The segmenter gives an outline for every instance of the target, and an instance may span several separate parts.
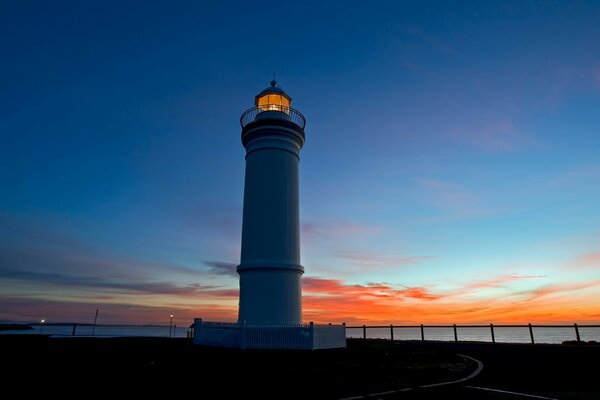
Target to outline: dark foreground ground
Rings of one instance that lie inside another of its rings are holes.
[[[532,345],[513,345],[473,343],[429,343],[350,340],[347,349],[325,350],[312,352],[296,351],[243,351],[198,347],[183,339],[139,338],[51,338],[41,335],[0,335],[0,359],[2,388],[17,388],[24,396],[58,394],[65,398],[101,396],[118,398],[136,396],[169,397],[190,396],[195,399],[214,398],[306,398],[339,398],[385,392],[393,389],[414,388],[410,391],[378,395],[370,398],[451,398],[476,399],[535,398],[486,390],[501,390],[553,398],[578,399],[600,399],[600,346]],[[451,381],[468,375],[476,369],[477,364],[456,354],[470,355],[482,361],[485,367],[480,375],[470,381],[443,387],[422,389],[418,386],[436,382]]]
[[[421,345],[433,352],[437,349],[467,355],[477,359],[485,366],[478,376],[466,382],[437,388],[421,389],[409,392],[378,397],[385,399],[443,399],[534,399],[539,398],[562,399],[600,399],[600,345],[491,344],[487,343],[398,342],[398,346],[418,349]]]

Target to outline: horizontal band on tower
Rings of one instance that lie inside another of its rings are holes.
[[[237,266],[237,272],[254,271],[260,270],[274,272],[277,270],[286,270],[295,272],[304,273],[304,266],[298,264],[272,263],[244,263]]]
[[[293,140],[301,149],[305,141],[304,131],[292,126],[286,126],[274,125],[271,123],[266,123],[262,124],[254,124],[243,129],[241,135],[242,143],[246,148],[250,142],[260,137],[267,136],[276,135],[284,139]]]
[[[292,153],[299,161],[300,157],[300,148],[295,140],[291,140],[287,137],[283,138],[279,136],[275,135],[270,135],[266,136],[262,136],[253,140],[246,147],[246,159],[251,154],[257,151],[264,150],[272,149],[286,151]]]

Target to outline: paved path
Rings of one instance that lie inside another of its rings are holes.
[[[600,399],[600,346],[535,345],[525,344],[435,343],[406,343],[398,342],[398,346],[423,346],[451,350],[480,360],[484,366],[482,371],[474,379],[450,385],[421,388],[394,393],[380,394],[366,398],[397,399],[510,399],[516,400],[553,399]]]

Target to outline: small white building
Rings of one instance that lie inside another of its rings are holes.
[[[346,346],[345,325],[326,325],[302,324],[302,306],[301,279],[304,269],[300,261],[299,186],[299,171],[300,152],[305,140],[305,117],[291,106],[291,98],[273,80],[270,86],[255,96],[255,106],[245,111],[241,116],[242,142],[246,150],[246,162],[241,255],[241,261],[236,270],[240,276],[240,295],[238,321],[232,324],[194,320],[194,344],[244,348],[316,349]]]

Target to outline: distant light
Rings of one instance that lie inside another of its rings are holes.
[[[43,319],[42,318],[41,323],[45,323],[45,319]]]
[[[173,318],[173,314],[171,314],[170,317]]]

